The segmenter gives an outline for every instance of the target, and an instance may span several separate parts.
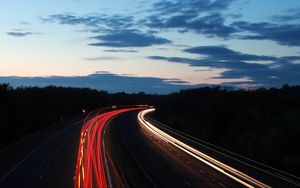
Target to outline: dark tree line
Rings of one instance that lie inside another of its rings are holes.
[[[99,107],[120,104],[146,104],[155,105],[157,110],[154,116],[159,120],[179,130],[222,147],[278,168],[300,175],[300,95],[300,86],[291,86],[285,85],[279,89],[274,88],[268,89],[263,88],[251,91],[241,90],[227,90],[220,87],[208,87],[196,89],[185,90],[167,95],[150,95],[142,93],[133,94],[119,93],[110,94],[106,92],[85,88],[70,88],[50,86],[45,88],[31,87],[12,88],[7,84],[0,84],[0,124],[1,130],[0,149],[27,135],[65,119],[81,114],[83,109],[89,111]]]

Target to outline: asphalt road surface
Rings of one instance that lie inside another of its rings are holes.
[[[77,120],[73,121],[62,127],[57,126],[53,128],[49,128],[41,131],[34,135],[0,152],[0,188],[28,187],[32,188],[41,187],[46,188],[73,187],[73,179],[75,170],[77,153],[78,150],[79,138],[82,122]]]
[[[141,112],[142,108],[147,110],[147,106],[113,108],[105,109],[100,112],[96,110],[86,121],[77,119],[62,124],[42,130],[5,149],[0,152],[0,188],[15,187],[71,188],[110,187],[161,187],[165,188],[218,187],[261,187],[265,188],[274,187],[297,187],[298,182],[291,178],[271,169],[266,168],[261,170],[264,166],[256,167],[254,163],[244,162],[242,158],[235,160],[235,156],[229,152],[208,144],[199,142],[145,116],[151,109]]]

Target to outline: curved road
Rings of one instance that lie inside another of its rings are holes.
[[[176,188],[205,187],[261,187],[265,188],[274,187],[297,187],[298,182],[284,175],[264,170],[259,170],[243,163],[233,160],[229,153],[223,155],[215,148],[201,144],[196,144],[189,138],[181,135],[175,131],[149,118],[145,118],[146,114],[152,111],[145,106],[121,106],[123,107],[102,108],[91,113],[85,121],[73,121],[63,126],[58,126],[43,130],[0,152],[0,187],[73,187],[77,188],[108,187],[169,187]]]
[[[283,174],[275,173],[268,168],[267,170],[242,161],[241,159],[236,160],[228,154],[223,155],[216,148],[208,150],[208,146],[194,147],[192,143],[187,138],[181,137],[177,134],[172,135],[170,130],[165,129],[154,121],[147,121],[150,119],[142,117],[148,112],[138,114],[135,110],[120,115],[111,122],[111,127],[117,128],[117,134],[110,136],[113,138],[120,137],[128,152],[132,157],[139,169],[147,180],[149,187],[261,187],[265,188],[274,187],[299,187],[299,183],[297,179],[293,179]],[[131,185],[136,179],[132,178],[125,178]],[[119,165],[122,172],[122,164]],[[144,110],[149,112],[153,110]]]
[[[137,119],[137,112],[127,112],[114,119],[111,123],[111,126],[116,126],[117,130],[130,153],[139,167],[151,184],[152,187],[182,187],[180,188],[189,187],[241,187],[240,184],[227,177],[211,168],[203,163],[199,163],[195,158],[182,151],[148,131],[143,127],[140,124]],[[132,182],[136,180],[128,180]]]

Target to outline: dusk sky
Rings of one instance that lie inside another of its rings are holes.
[[[150,0],[39,0],[5,0],[1,2],[0,21],[1,25],[0,32],[0,82],[8,82],[14,86],[40,86],[53,85],[83,87],[87,87],[114,92],[118,91],[135,92],[144,91],[150,93],[166,93],[185,88],[216,84],[239,87],[279,87],[284,84],[300,85],[300,0]]]

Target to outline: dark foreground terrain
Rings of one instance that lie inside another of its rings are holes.
[[[268,89],[259,89],[251,91],[239,90],[228,90],[218,87],[193,89],[167,95],[150,95],[142,93],[134,94],[118,93],[112,94],[102,91],[87,89],[55,87],[51,86],[43,88],[32,87],[28,88],[12,88],[7,84],[0,84],[0,122],[1,129],[0,148],[4,148],[29,135],[46,128],[57,126],[66,119],[84,114],[82,110],[89,111],[98,107],[119,104],[144,104],[155,105],[157,110],[152,116],[156,119],[178,130],[198,138],[272,166],[300,176],[300,143],[298,138],[300,134],[300,87],[286,85],[279,89],[274,88]]]

